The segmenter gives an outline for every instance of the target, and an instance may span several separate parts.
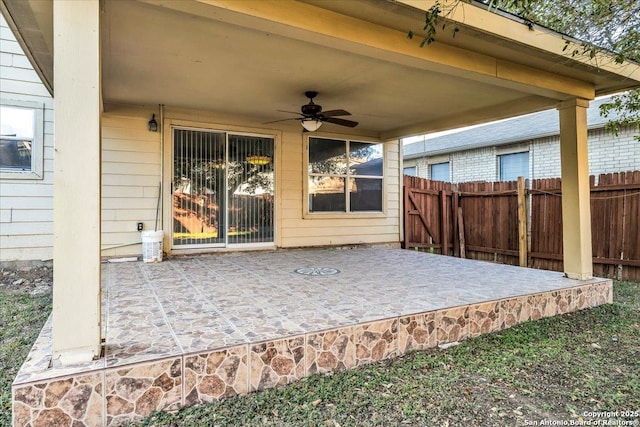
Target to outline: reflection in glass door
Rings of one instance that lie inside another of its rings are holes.
[[[174,128],[173,136],[173,247],[180,248],[218,247],[236,244],[250,245],[273,242],[274,174],[273,162],[274,144],[273,138],[188,129]]]
[[[226,137],[224,133],[208,132],[184,129],[174,129],[173,140],[174,171],[173,176],[173,245],[187,247],[195,245],[207,245],[224,244],[225,240],[225,167]]]
[[[237,135],[229,135],[228,166],[227,172],[228,186],[228,243],[249,244],[267,242],[273,242],[274,171],[273,164],[273,139],[253,136]]]

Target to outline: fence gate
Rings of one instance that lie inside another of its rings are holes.
[[[451,184],[443,182],[426,180],[414,177],[404,176],[405,234],[403,248],[420,248],[433,252],[448,255],[453,255],[453,229],[452,224],[458,224],[453,213]]]

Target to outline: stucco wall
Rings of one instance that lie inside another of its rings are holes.
[[[452,182],[487,181],[498,181],[497,156],[506,152],[522,150],[529,150],[529,168],[530,178],[534,179],[560,177],[561,170],[560,163],[560,145],[559,135],[532,140],[528,142],[475,149],[456,152],[447,155],[450,165],[452,176]],[[634,139],[634,133],[630,130],[624,130],[616,137],[602,129],[595,129],[588,132],[589,152],[589,169],[591,175],[636,170],[640,170],[640,142]],[[429,163],[444,161],[441,154],[436,157],[422,157],[410,160],[416,164],[418,176],[430,179],[428,167]]]
[[[52,258],[53,252],[53,100],[40,80],[3,18],[0,14],[0,103],[7,105],[17,102],[26,102],[43,111],[43,147],[34,147],[35,150],[43,149],[43,158],[42,177],[38,179],[14,179],[0,178],[0,262],[32,260],[46,260]]]

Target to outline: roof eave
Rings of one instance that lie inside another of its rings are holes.
[[[549,54],[562,56],[569,61],[591,68],[593,73],[602,76],[605,72],[612,75],[603,84],[595,84],[596,97],[640,87],[640,64],[630,61],[616,62],[614,54],[604,51],[599,52],[593,57],[585,53],[574,55],[565,49],[566,41],[580,43],[580,41],[545,27],[537,25],[530,27],[512,15],[507,16],[499,11],[490,10],[486,5],[473,1],[468,4],[462,2],[447,15],[447,19],[461,26],[472,28],[495,37],[516,42]],[[425,12],[435,5],[438,0],[392,0]]]
[[[53,83],[53,55],[52,42],[53,38],[52,25],[53,16],[52,13],[52,5],[47,2],[36,2],[25,0],[0,0],[0,12],[5,18],[17,41],[37,74],[47,90],[52,97],[54,92]],[[43,25],[35,25],[27,26],[26,23],[20,22],[20,17],[30,16],[30,21],[37,24],[34,11],[32,7],[34,4],[43,9],[39,14],[41,18],[50,20],[49,30],[45,29]]]

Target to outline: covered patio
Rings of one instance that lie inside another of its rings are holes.
[[[81,1],[0,0],[2,12],[41,79],[55,97],[53,216],[54,297],[53,314],[14,384],[14,425],[116,425],[156,410],[169,410],[286,383],[314,373],[339,370],[497,330],[525,321],[609,302],[612,282],[592,278],[586,108],[593,98],[639,85],[640,67],[634,63],[615,63],[609,54],[570,57],[563,36],[493,12],[478,4],[464,4],[446,19],[460,31],[441,33],[436,42],[421,50],[419,38],[407,39],[407,30],[421,28],[433,0],[274,1],[180,0]],[[393,249],[403,241],[402,138],[515,116],[557,107],[561,131],[564,274],[488,264]],[[104,264],[102,257],[140,255],[140,231],[163,229],[163,251],[176,258],[160,264]],[[194,227],[184,227],[183,199],[209,214]],[[261,218],[248,223],[229,219],[242,205],[232,203],[249,193],[258,202],[258,186],[270,203],[244,203],[238,218]],[[308,108],[349,117],[356,128],[317,114],[303,114]],[[324,204],[316,182],[341,182]],[[204,148],[181,155],[185,140],[205,141]],[[326,124],[310,133],[300,125],[309,120]],[[261,239],[244,241],[236,235],[260,231]],[[246,192],[258,180],[233,180],[250,172],[263,180]],[[184,229],[201,241],[183,245]],[[354,249],[291,249],[355,245]],[[323,110],[305,93],[317,91]],[[200,170],[198,179],[187,177],[183,170]],[[375,162],[376,168],[357,169],[365,160]],[[257,158],[265,161],[261,169],[251,162]]]
[[[102,263],[104,357],[91,362],[59,367],[52,366],[51,319],[46,325],[14,384],[14,425],[70,425],[75,421],[93,426],[116,425],[150,414],[153,410],[171,410],[285,384],[313,374],[343,370],[401,355],[409,351],[429,348],[504,329],[520,323],[612,302],[612,281],[596,279],[581,281],[564,278],[562,273],[522,268],[397,249],[388,246],[285,250],[178,257],[162,263]]]
[[[402,240],[402,138],[505,118],[557,107],[561,132],[564,273],[570,278],[580,280],[592,278],[586,109],[593,97],[635,87],[640,81],[640,67],[634,63],[617,63],[605,52],[593,58],[564,52],[566,38],[547,29],[528,26],[516,18],[494,13],[479,4],[464,4],[446,19],[460,31],[440,33],[437,41],[421,50],[418,30],[415,39],[407,39],[407,30],[423,27],[424,15],[435,2],[407,0],[301,1],[152,0],[59,2],[1,0],[2,13],[40,78],[55,97],[53,216],[54,291],[52,349],[55,362],[66,367],[100,357],[104,338],[101,257],[140,254],[140,230],[164,230],[163,250],[172,256],[200,252],[371,244],[399,245]],[[336,118],[305,114],[310,108],[352,118],[347,126]],[[317,182],[337,182],[329,196],[318,190]],[[310,133],[300,125],[310,120],[326,124]],[[377,167],[366,172],[353,165],[375,159]],[[187,215],[180,203],[188,192],[188,204],[198,215]],[[239,203],[249,187],[253,203]],[[266,161],[261,170],[251,161],[257,157]],[[358,147],[367,148],[367,158],[359,159]],[[267,203],[261,203],[257,188],[265,191]],[[312,102],[315,91],[326,110]],[[236,236],[259,233],[257,240]],[[193,241],[184,242],[185,227]],[[199,222],[184,226],[195,216]]]

